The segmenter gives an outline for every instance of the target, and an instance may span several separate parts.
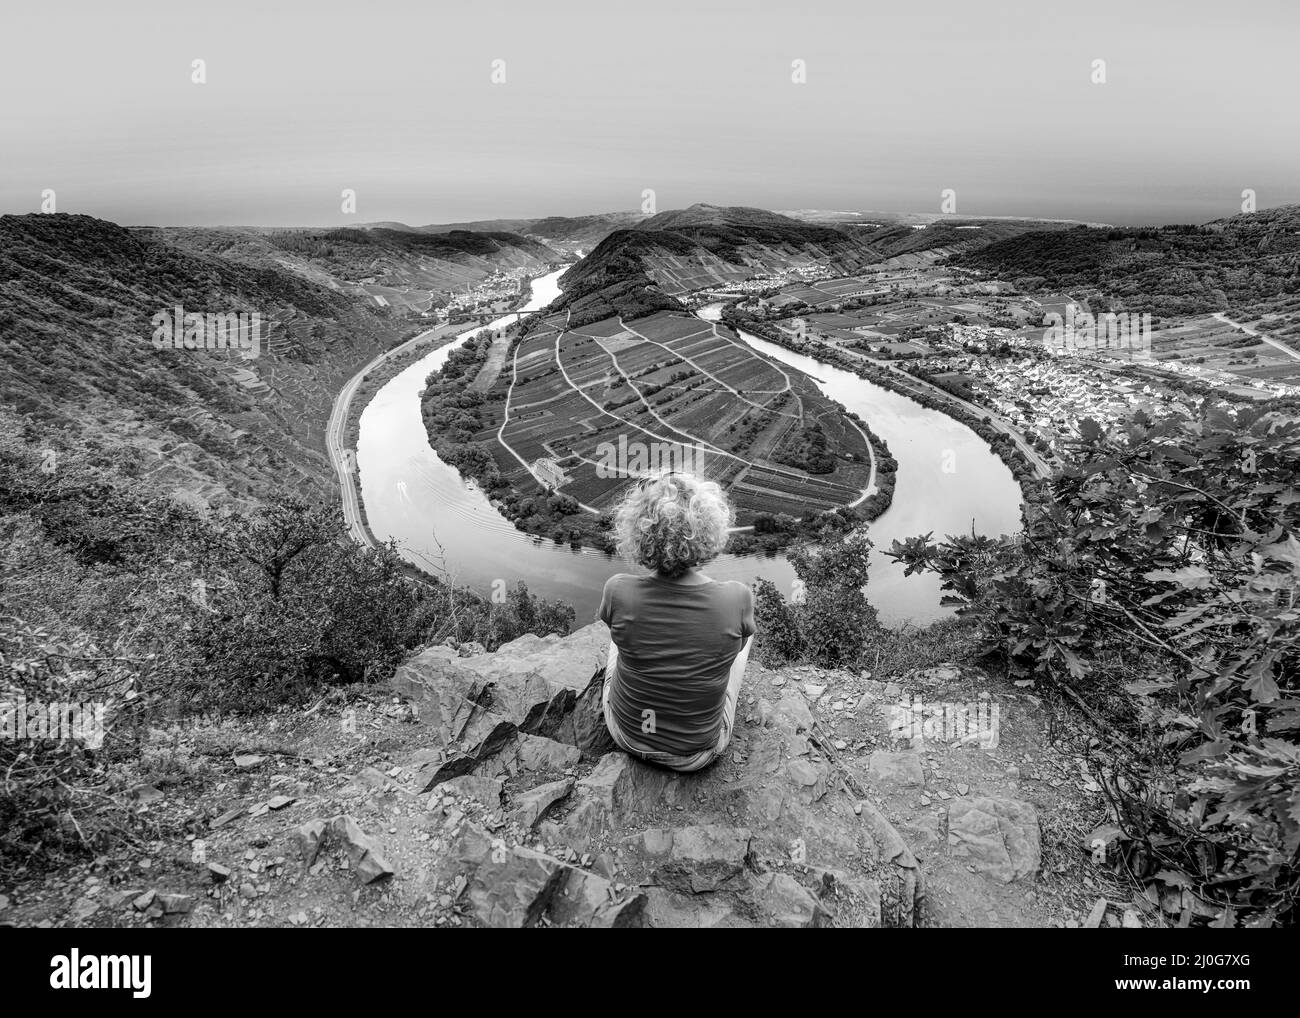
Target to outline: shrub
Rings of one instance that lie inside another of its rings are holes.
[[[754,609],[757,634],[754,648],[757,659],[767,666],[776,666],[802,657],[805,645],[794,610],[786,602],[775,585],[770,580],[758,579],[754,586]]]
[[[1297,695],[1300,637],[1300,421],[1253,406],[1232,414],[1212,409],[1155,423],[1140,414],[1109,434],[1094,421],[1083,421],[1075,457],[1050,484],[1046,497],[1027,507],[1025,532],[1020,539],[950,538],[935,544],[929,535],[895,543],[889,554],[913,570],[935,570],[961,611],[979,619],[985,652],[1001,657],[1015,676],[1047,679],[1072,697],[1094,718],[1113,751],[1107,788],[1118,822],[1131,840],[1123,859],[1134,875],[1192,895],[1189,908],[1230,926],[1244,910],[1259,925],[1291,920],[1300,882],[1300,699]],[[1124,709],[1092,707],[1112,670],[1105,661],[1120,661]]]
[[[771,665],[808,658],[822,667],[851,667],[859,662],[868,638],[876,626],[876,612],[867,601],[865,591],[872,544],[863,533],[854,533],[840,539],[829,532],[823,545],[802,544],[792,547],[787,554],[801,585],[799,594],[788,603],[770,581],[760,580],[755,585],[755,614],[758,633],[756,649],[761,662]]]
[[[328,682],[382,682],[415,647],[448,639],[480,642],[489,650],[526,632],[567,634],[574,617],[572,608],[539,601],[520,583],[499,605],[453,585],[416,579],[392,546],[366,551],[348,539],[337,510],[285,500],[252,512],[215,516],[196,514],[97,468],[83,452],[60,451],[55,469],[45,469],[46,455],[22,441],[20,426],[0,428],[0,704],[102,706],[103,740],[96,745],[78,738],[0,738],[0,868],[56,866],[69,852],[100,851],[144,822],[113,796],[138,779],[143,742],[151,726],[196,709],[246,714],[314,698]],[[15,721],[0,707],[0,726]]]

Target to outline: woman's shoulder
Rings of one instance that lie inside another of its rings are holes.
[[[627,610],[629,603],[635,599],[629,596],[627,582],[636,579],[628,574],[615,574],[606,580],[602,593],[601,604],[596,615],[600,620],[612,625],[616,616],[623,614]]]
[[[732,580],[723,581],[715,581],[727,597],[731,598],[743,604],[748,602],[753,597],[749,586],[742,581]]]
[[[605,581],[605,589],[610,590],[626,587],[638,581],[642,578],[634,574],[624,573],[619,573],[611,576]]]
[[[610,599],[620,595],[625,598],[634,594],[641,584],[644,578],[634,574],[624,573],[619,573],[608,578],[605,583],[604,594],[606,598]]]

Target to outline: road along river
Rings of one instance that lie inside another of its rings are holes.
[[[492,507],[483,493],[437,457],[426,440],[418,398],[428,375],[443,364],[454,344],[435,350],[382,387],[361,415],[357,456],[361,490],[370,530],[381,542],[393,537],[408,560],[488,596],[498,580],[511,587],[522,580],[533,593],[573,604],[579,626],[593,619],[606,578],[636,568],[592,549],[576,551],[519,532]],[[742,338],[762,354],[812,376],[826,395],[859,414],[886,443],[900,464],[892,507],[869,527],[875,549],[868,594],[885,625],[924,624],[949,615],[951,610],[941,606],[938,577],[908,576],[882,553],[894,539],[933,531],[936,537],[975,530],[989,535],[1019,531],[1021,493],[1010,471],[975,433],[946,416],[847,372],[743,333]],[[761,575],[789,593],[794,573],[783,556],[723,556],[706,568],[710,577],[751,582]],[[527,309],[542,308],[557,296],[559,271],[534,279]],[[717,305],[701,309],[700,317],[717,320]],[[484,328],[502,328],[514,319],[508,314]]]

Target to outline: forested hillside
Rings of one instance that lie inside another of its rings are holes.
[[[1015,281],[1024,289],[1043,288],[1058,291],[1096,291],[1109,297],[1115,306],[1164,317],[1222,311],[1245,318],[1263,313],[1296,311],[1300,289],[1300,206],[1285,206],[1195,226],[1174,226],[1119,229],[1078,227],[1011,238],[956,256],[954,264],[995,274]]]
[[[89,448],[127,473],[204,502],[251,502],[269,490],[315,498],[331,496],[335,485],[321,434],[334,395],[346,376],[409,328],[387,312],[273,266],[254,266],[209,254],[186,251],[156,238],[85,216],[33,215],[0,218],[0,400],[48,430],[51,449]],[[260,313],[263,323],[261,356],[246,360],[240,351],[154,348],[152,316],[179,307],[196,313]]]

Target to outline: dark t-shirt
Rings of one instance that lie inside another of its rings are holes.
[[[617,575],[606,582],[600,617],[609,627],[618,655],[610,693],[611,714],[623,733],[648,749],[673,754],[688,755],[714,748],[718,740],[730,668],[746,639],[753,634],[751,593],[745,585],[735,581],[683,584],[652,576]],[[645,731],[648,712],[653,711],[653,732]]]

